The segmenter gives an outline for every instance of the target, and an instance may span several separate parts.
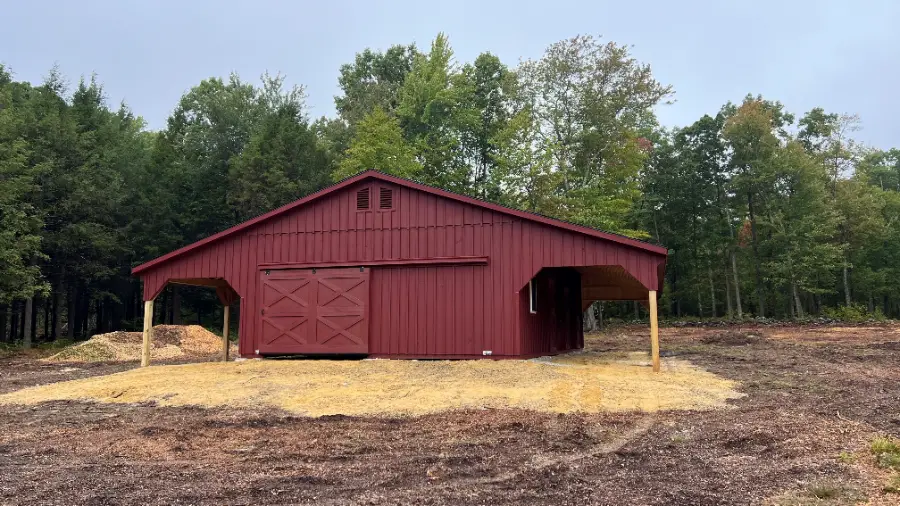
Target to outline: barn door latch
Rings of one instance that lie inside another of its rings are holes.
[[[266,269],[268,270],[265,270],[265,274],[266,276],[270,275],[270,270]]]
[[[360,268],[360,272],[365,272],[365,268],[361,266]]]

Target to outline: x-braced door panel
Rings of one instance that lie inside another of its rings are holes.
[[[261,331],[260,353],[267,354],[295,353],[300,354],[326,353],[363,354],[368,353],[368,322],[369,270],[361,268],[342,268],[338,269],[269,270],[260,272],[262,290]]]

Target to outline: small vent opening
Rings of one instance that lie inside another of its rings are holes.
[[[357,195],[357,210],[368,210],[370,207],[370,189],[368,188],[358,190]]]
[[[388,210],[393,208],[393,190],[388,188],[380,188],[379,197],[379,209]]]

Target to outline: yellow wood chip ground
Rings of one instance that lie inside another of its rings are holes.
[[[152,360],[163,360],[184,357],[205,357],[219,355],[222,349],[222,338],[198,325],[158,325],[154,327],[154,335],[150,351]],[[118,331],[93,336],[88,340],[65,348],[44,360],[51,362],[136,361],[141,359],[143,336],[142,332],[131,332]],[[232,343],[230,349],[232,354],[237,354],[237,347]]]
[[[130,403],[151,401],[170,406],[198,405],[208,407],[271,407],[302,415],[317,416],[332,414],[357,415],[417,415],[453,409],[514,407],[557,413],[642,410],[707,409],[725,406],[727,400],[743,396],[734,390],[736,384],[679,359],[665,358],[661,373],[652,373],[646,353],[594,354],[570,354],[552,359],[520,360],[417,361],[407,360],[253,360],[240,362],[155,366],[120,373],[28,388],[0,396],[0,404],[30,404],[53,400],[91,400],[110,403]]]

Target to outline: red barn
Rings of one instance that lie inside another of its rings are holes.
[[[136,267],[132,272],[142,279],[145,304],[145,350],[149,350],[153,301],[168,282],[215,287],[224,305],[240,300],[239,350],[242,357],[294,354],[353,354],[398,358],[530,357],[565,352],[583,347],[582,312],[594,300],[636,300],[648,303],[655,332],[656,294],[662,287],[667,249],[629,238],[493,204],[374,171],[367,171],[292,203]]]

